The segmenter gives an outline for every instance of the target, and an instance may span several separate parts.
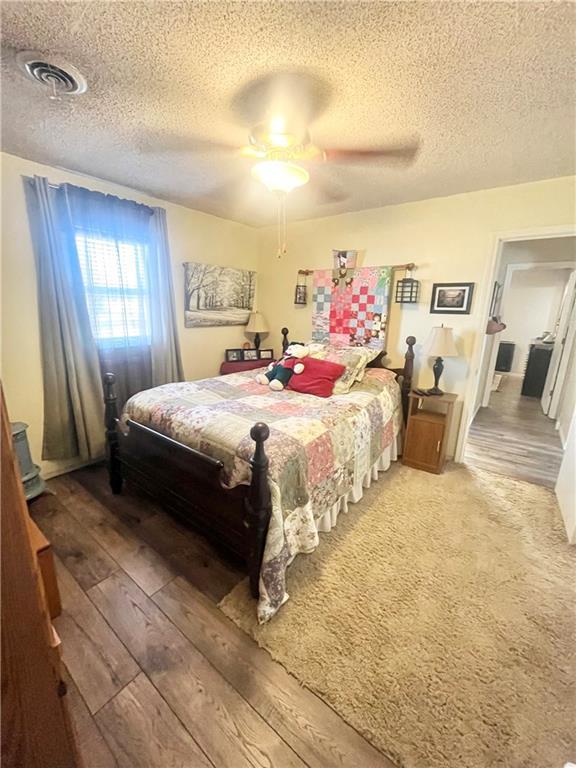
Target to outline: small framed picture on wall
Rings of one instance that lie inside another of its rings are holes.
[[[243,357],[242,358],[243,350],[238,348],[239,349],[227,349],[225,352],[225,356],[226,362],[235,362],[242,361]]]
[[[268,360],[272,360],[273,358],[273,349],[260,349],[259,352],[259,359]]]
[[[256,349],[242,349],[243,357],[243,361],[253,361],[259,359],[258,354],[259,351]]]
[[[354,250],[342,250],[332,249],[333,261],[333,268],[339,270],[353,269],[357,267],[358,251]]]
[[[441,314],[470,314],[472,298],[475,283],[433,283],[430,313]]]

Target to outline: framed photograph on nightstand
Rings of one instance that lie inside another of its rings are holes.
[[[273,349],[260,349],[259,352],[259,359],[266,360],[272,360],[273,358]]]
[[[258,350],[256,349],[242,349],[243,357],[243,361],[254,361],[259,359]]]
[[[238,362],[243,360],[242,353],[243,355],[243,350],[239,348],[237,349],[227,349],[225,352],[225,356],[226,362]]]

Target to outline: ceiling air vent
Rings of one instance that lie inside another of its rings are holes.
[[[87,89],[87,82],[83,75],[63,58],[57,55],[43,53],[35,51],[21,51],[16,56],[17,65],[27,78],[48,88],[51,92],[50,97],[56,99],[63,95],[72,95],[84,93]]]

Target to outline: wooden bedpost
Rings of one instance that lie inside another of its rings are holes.
[[[252,597],[259,598],[259,578],[261,565],[271,512],[271,499],[268,481],[268,460],[264,448],[264,443],[269,437],[269,428],[265,423],[259,422],[252,427],[250,434],[256,445],[253,457],[250,461],[252,469],[252,478],[246,504],[246,510],[245,525],[247,529],[248,545],[248,564],[250,588]]]
[[[121,468],[121,464],[119,458],[119,450],[117,426],[118,414],[117,399],[114,386],[115,382],[115,375],[109,372],[104,375],[104,394],[107,460],[110,486],[114,494],[120,494],[123,482]]]
[[[408,414],[408,396],[412,388],[412,384],[414,357],[415,357],[413,348],[416,342],[416,338],[413,336],[408,336],[406,339],[407,349],[405,356],[404,370],[401,387],[403,412],[405,424],[406,423]]]
[[[288,328],[284,327],[281,330],[282,338],[283,336],[282,343],[282,351],[284,354],[286,350],[289,345],[288,336],[289,331]]]

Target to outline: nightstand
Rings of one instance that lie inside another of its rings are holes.
[[[442,472],[445,464],[447,443],[449,436],[454,404],[457,399],[457,394],[445,393],[438,396],[421,396],[412,391],[409,395],[409,404],[408,419],[403,450],[402,463],[415,468],[438,474]],[[444,412],[433,411],[425,408],[428,401],[443,406]]]
[[[261,360],[245,361],[237,361],[223,362],[220,367],[220,375],[224,375],[234,373],[250,370],[268,366],[273,361],[269,359],[259,359]]]

